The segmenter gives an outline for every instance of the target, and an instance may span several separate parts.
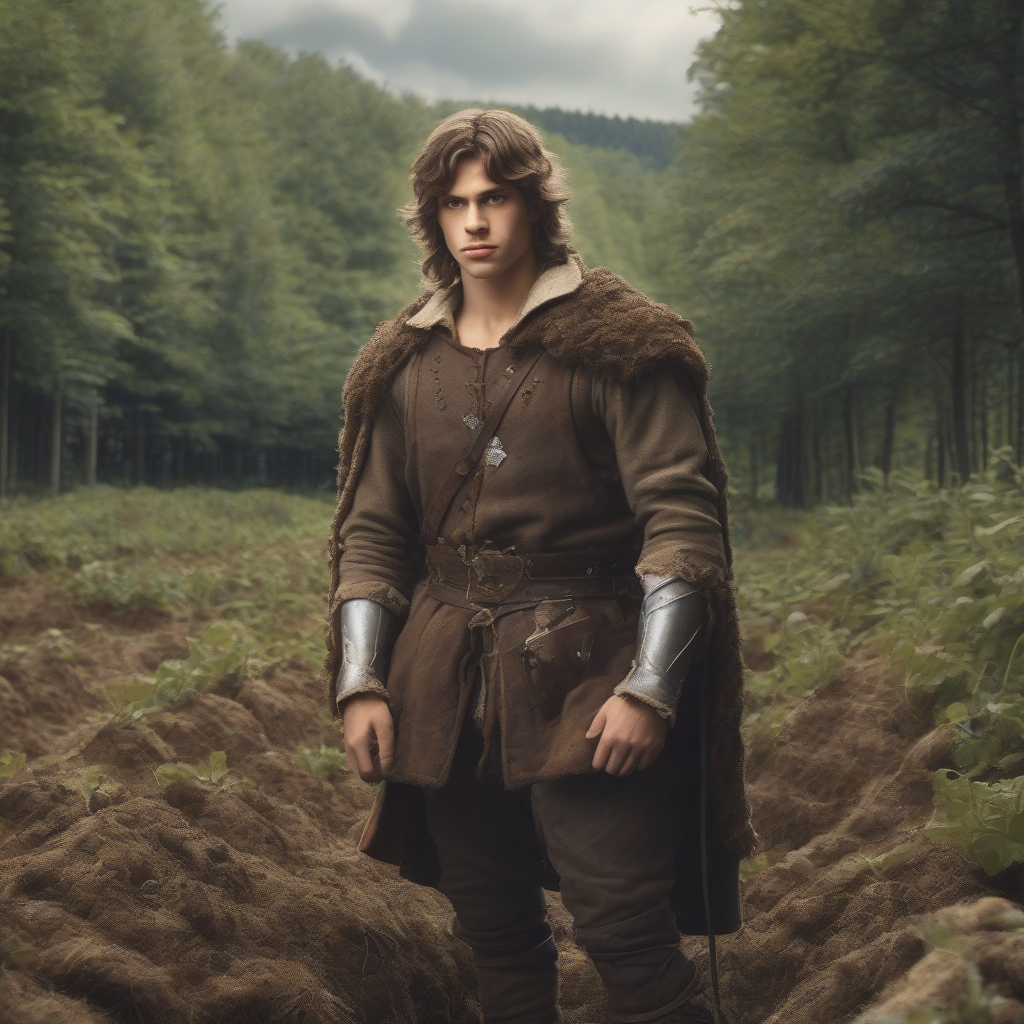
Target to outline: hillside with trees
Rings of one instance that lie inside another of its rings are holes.
[[[380,319],[391,315],[418,291],[417,254],[395,212],[408,195],[408,168],[421,141],[448,109],[394,96],[317,56],[290,57],[256,42],[225,48],[211,7],[198,0],[134,0],[130,2],[0,3],[0,463],[0,492],[66,488],[93,480],[164,485],[187,481],[325,486],[332,480],[342,383],[352,359]],[[588,259],[628,272],[638,261],[638,213],[648,200],[645,182],[658,176],[648,151],[671,155],[670,128],[563,113],[553,124],[575,137],[617,144],[643,135],[640,157],[615,148],[589,149],[552,135],[551,143],[572,167],[580,242]]]
[[[458,105],[396,97],[317,56],[292,57],[256,42],[226,48],[212,10],[200,0],[133,0],[129,3],[27,0],[0,9],[0,491],[56,490],[91,481],[329,486],[343,378],[361,343],[417,291],[416,254],[395,212],[408,193],[408,165],[428,130]],[[873,471],[886,481],[894,470],[947,485],[983,471],[994,457],[1020,464],[1024,447],[1024,126],[1024,13],[1010,0],[850,5],[775,0],[723,9],[721,31],[701,46],[693,72],[701,88],[700,114],[687,126],[524,107],[569,169],[577,244],[589,265],[606,264],[693,320],[714,368],[713,400],[737,495],[801,505],[849,500]]]
[[[967,481],[996,455],[1020,463],[1024,449],[1024,119],[1024,8],[1014,0],[907,0],[854,4],[842,1],[770,0],[721,7],[721,30],[701,46],[694,73],[702,88],[702,109],[678,151],[672,177],[671,224],[659,247],[662,297],[695,318],[716,370],[715,403],[739,487],[751,495],[772,479],[777,498],[795,506],[849,500],[867,470],[908,470],[942,485]]]

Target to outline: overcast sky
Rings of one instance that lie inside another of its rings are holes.
[[[693,87],[686,77],[696,41],[713,33],[717,23],[709,13],[693,13],[693,7],[704,7],[709,0],[223,0],[224,24],[230,38],[255,38],[294,51],[320,51],[332,60],[343,59],[365,75],[396,92],[410,91],[429,99],[469,99],[528,104],[675,121],[687,120],[693,109]]]

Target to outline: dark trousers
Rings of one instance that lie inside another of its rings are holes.
[[[613,1016],[626,1021],[654,1020],[675,1005],[697,985],[695,966],[678,950],[679,933],[668,905],[680,828],[674,796],[679,781],[670,777],[663,757],[643,771],[621,778],[597,772],[540,783],[514,791],[503,790],[493,764],[479,782],[476,770],[483,747],[483,737],[467,715],[447,785],[424,790],[428,823],[438,850],[441,868],[440,890],[451,901],[456,915],[455,932],[472,946],[480,978],[480,995],[485,1021],[545,1024],[557,1020],[557,954],[546,919],[546,902],[541,883],[544,876],[544,850],[561,879],[561,896],[574,921],[574,939],[588,951],[602,979]]]

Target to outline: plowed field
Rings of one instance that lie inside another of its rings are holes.
[[[248,514],[250,533],[210,547],[186,539],[187,525],[150,544],[138,524],[131,545],[96,538],[101,528],[71,524],[94,545],[83,555],[64,537],[0,578],[0,748],[9,751],[0,790],[0,1021],[16,1024],[101,1021],[236,1024],[263,1022],[467,1022],[479,1020],[469,950],[448,933],[449,909],[437,892],[409,884],[354,850],[374,790],[346,769],[316,681],[317,576],[328,504],[292,498],[246,508],[225,500],[225,521]],[[852,1020],[1024,1022],[1024,915],[966,855],[920,834],[933,811],[931,772],[951,764],[952,725],[935,726],[931,710],[907,704],[901,669],[867,650],[787,710],[778,733],[754,735],[748,773],[762,847],[745,883],[745,927],[719,944],[724,1002],[732,1024],[846,1024]],[[570,939],[567,915],[553,896],[550,907],[563,956],[563,1007],[568,1024],[606,1020],[595,973]],[[99,511],[66,506],[61,515],[125,515],[125,498],[107,494]],[[261,542],[260,516],[279,519],[277,535]],[[161,508],[174,499],[155,495],[134,513]],[[703,942],[687,939],[687,952],[706,960]],[[96,564],[111,567],[101,587]]]

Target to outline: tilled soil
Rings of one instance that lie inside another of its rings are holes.
[[[260,1022],[471,1022],[479,1019],[469,950],[448,933],[449,907],[436,892],[406,883],[354,850],[374,790],[346,771],[325,778],[305,772],[295,755],[298,745],[339,745],[310,669],[294,662],[268,678],[227,685],[180,703],[140,728],[110,722],[103,713],[97,687],[185,654],[189,622],[164,616],[106,617],[78,610],[41,574],[6,589],[0,600],[0,643],[7,645],[0,680],[0,746],[27,752],[29,766],[0,784],[0,1021],[21,1024],[104,1021],[245,1024]],[[979,870],[952,850],[922,841],[919,830],[932,812],[929,772],[949,762],[951,733],[905,703],[900,674],[880,659],[859,664],[797,708],[772,746],[750,751],[751,796],[768,866],[745,882],[745,927],[718,943],[724,1005],[732,1024],[817,1024],[891,1020],[925,1003],[956,1008],[972,984],[999,995],[995,1024],[1024,1020],[1024,915],[1006,900],[993,899]],[[568,1024],[606,1020],[595,972],[570,939],[566,913],[555,896],[550,905],[563,959],[563,1006]],[[223,785],[186,780],[161,791],[152,769],[169,762],[197,763],[221,749],[233,774]],[[936,921],[959,942],[928,950]],[[685,949],[706,964],[706,942],[687,938]]]

